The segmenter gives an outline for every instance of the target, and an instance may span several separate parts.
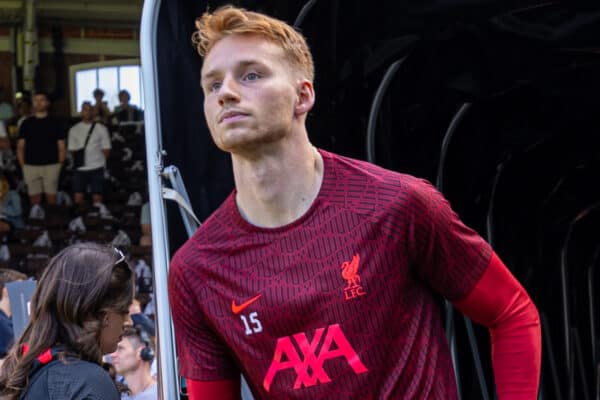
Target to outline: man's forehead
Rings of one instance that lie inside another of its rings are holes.
[[[267,58],[275,59],[283,56],[283,50],[273,42],[259,35],[231,35],[217,41],[205,57],[202,65],[201,74],[202,77],[212,75],[215,71],[230,66],[235,65],[262,64]],[[237,47],[233,53],[230,47]]]

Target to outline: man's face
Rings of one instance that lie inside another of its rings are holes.
[[[34,96],[33,101],[34,112],[46,112],[48,109],[50,103],[49,102],[46,96],[42,94],[39,94]]]
[[[274,142],[288,135],[292,128],[300,79],[284,58],[283,50],[276,45],[256,35],[233,35],[224,38],[215,44],[204,60],[201,73],[202,88],[205,96],[204,111],[207,123],[214,141],[219,148],[232,153],[251,150],[259,145]]]
[[[125,93],[120,93],[118,96],[119,100],[122,106],[123,105],[128,105],[129,101],[129,96]]]
[[[118,342],[116,351],[111,354],[112,361],[116,371],[118,374],[122,375],[128,372],[134,371],[138,369],[143,361],[140,356],[140,350],[142,346],[138,344],[136,340],[128,337],[124,337]]]
[[[92,120],[93,118],[93,113],[92,108],[89,104],[85,104],[82,106],[81,113],[82,120],[88,122]]]

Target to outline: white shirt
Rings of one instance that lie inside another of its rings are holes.
[[[121,398],[123,400],[158,400],[158,388],[157,383],[153,383],[147,388],[143,391],[134,396],[131,396],[124,393]]]
[[[92,132],[85,151],[85,162],[84,166],[78,168],[78,170],[90,170],[99,168],[105,166],[106,160],[102,150],[106,150],[111,149],[111,143],[109,134],[107,128],[100,123],[96,123]],[[72,127],[69,131],[67,149],[71,151],[81,150],[84,147],[88,132],[92,123],[86,123],[82,121]]]

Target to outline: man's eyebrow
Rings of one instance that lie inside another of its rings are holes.
[[[262,64],[259,60],[253,59],[249,59],[247,60],[242,60],[237,63],[236,68],[244,68],[249,66],[258,65],[262,65]],[[201,75],[201,82],[207,81],[215,76],[218,76],[221,72],[217,69],[213,69]]]

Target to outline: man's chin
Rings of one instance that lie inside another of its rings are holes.
[[[269,135],[241,134],[229,135],[217,144],[220,149],[229,153],[245,153],[252,152],[276,142],[283,136],[274,134]]]

